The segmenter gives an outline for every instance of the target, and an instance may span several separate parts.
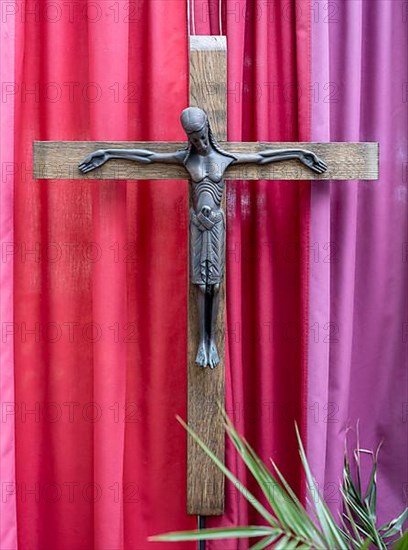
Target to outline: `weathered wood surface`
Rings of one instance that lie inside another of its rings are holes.
[[[298,180],[373,180],[378,179],[379,148],[377,143],[306,143],[233,142],[220,144],[228,152],[255,152],[267,149],[296,148],[308,149],[321,157],[328,164],[328,170],[320,175],[309,170],[298,161],[284,161],[261,166],[253,165],[241,165],[233,166],[227,170],[226,178],[252,180],[259,179]],[[114,160],[108,162],[96,171],[83,175],[77,167],[84,157],[96,149],[121,148],[149,149],[161,152],[168,152],[187,147],[186,142],[68,142],[36,141],[34,145],[34,177],[38,179],[52,179],[77,180],[91,179],[135,180],[188,179],[184,167],[166,164],[141,164],[130,161]],[[212,102],[214,97],[208,94],[205,99]],[[217,118],[221,118],[218,107]]]
[[[219,405],[224,406],[225,384],[224,349],[225,283],[225,277],[220,289],[220,301],[218,321],[217,346],[221,363],[214,369],[198,367],[195,363],[199,337],[198,332],[198,316],[195,285],[189,283],[187,376],[188,382],[188,423],[200,436],[220,460],[224,461],[225,436]],[[217,41],[208,41],[208,37],[197,37],[190,49],[190,106],[199,106],[207,112],[211,123],[215,125],[220,135],[226,138],[226,46],[225,37]],[[187,446],[187,513],[194,515],[221,515],[224,510],[224,475],[189,436]],[[215,93],[208,93],[207,83],[217,82]],[[192,202],[190,187],[190,207]],[[223,208],[225,209],[225,192]]]
[[[227,91],[227,83],[226,78],[227,70],[226,47],[226,36],[191,36],[190,41],[189,63],[190,67],[189,90],[189,106],[194,107],[199,107],[207,112],[212,130],[218,140],[227,140],[227,119],[226,115]]]

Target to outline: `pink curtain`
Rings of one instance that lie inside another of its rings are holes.
[[[15,550],[17,543],[16,515],[15,451],[14,420],[15,409],[14,380],[13,297],[13,261],[15,253],[13,226],[13,199],[14,175],[19,168],[14,161],[13,137],[14,133],[14,101],[15,83],[14,70],[15,58],[14,53],[15,21],[12,15],[3,12],[0,36],[0,49],[2,56],[0,67],[0,80],[2,88],[0,107],[0,163],[1,171],[0,194],[0,241],[1,245],[0,278],[1,293],[0,308],[0,325],[1,329],[0,350],[0,391],[1,413],[0,462],[1,496],[0,507],[0,547],[9,550]]]
[[[322,492],[334,510],[340,503],[339,480],[341,476],[345,435],[348,427],[355,428],[350,437],[350,446],[355,445],[355,429],[359,421],[360,443],[364,448],[374,449],[383,441],[379,465],[379,521],[384,522],[400,512],[406,504],[408,471],[407,452],[408,352],[407,348],[408,274],[407,252],[408,80],[408,16],[406,2],[397,0],[314,3],[312,21],[312,70],[313,94],[312,111],[312,141],[380,141],[380,180],[375,182],[312,183],[311,207],[308,426],[308,453]]]

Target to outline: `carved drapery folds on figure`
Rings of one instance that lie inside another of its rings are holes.
[[[225,269],[225,215],[221,207],[225,182],[224,178],[226,170],[230,165],[244,163],[265,164],[278,161],[296,159],[312,170],[320,174],[326,170],[327,166],[318,156],[308,150],[298,149],[267,150],[256,153],[229,153],[221,149],[212,133],[206,113],[197,107],[189,107],[182,112],[181,123],[188,138],[187,148],[170,153],[158,153],[142,149],[106,149],[93,152],[80,163],[79,169],[85,173],[95,169],[112,159],[123,159],[143,163],[151,163],[155,162],[180,164],[184,166],[188,174],[192,187],[193,206],[190,211],[190,272],[191,282],[197,286],[197,301],[199,316],[199,345],[195,362],[202,367],[210,366],[212,369],[218,365],[219,359],[216,343],[216,333],[219,304],[219,292]]]

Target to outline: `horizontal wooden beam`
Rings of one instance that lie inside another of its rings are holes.
[[[324,174],[318,175],[306,168],[299,161],[289,161],[273,163],[266,165],[243,164],[230,167],[226,174],[226,179],[244,180],[378,180],[378,143],[349,143],[335,142],[331,143],[261,142],[220,142],[221,147],[230,152],[256,152],[267,149],[298,148],[308,149],[321,157],[328,164],[328,169]],[[164,164],[139,164],[131,161],[117,160],[110,161],[100,168],[85,175],[80,172],[77,166],[89,153],[98,149],[121,148],[150,149],[159,152],[168,152],[186,147],[186,142],[70,142],[36,141],[34,145],[34,175],[35,179],[92,180],[156,180],[189,179],[183,166]]]

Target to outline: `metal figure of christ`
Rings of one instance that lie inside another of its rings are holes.
[[[220,361],[216,345],[216,331],[219,306],[219,291],[225,269],[225,214],[221,207],[222,198],[225,184],[224,179],[225,172],[230,165],[244,163],[253,163],[261,165],[279,161],[296,159],[315,172],[321,174],[327,169],[327,165],[314,153],[303,149],[294,149],[266,150],[255,153],[230,153],[222,150],[212,133],[206,113],[201,108],[189,107],[181,113],[181,123],[189,141],[186,148],[170,153],[162,153],[141,149],[101,149],[90,154],[79,164],[79,168],[84,174],[101,166],[111,159],[121,159],[144,163],[170,163],[183,165],[188,172],[192,187],[193,205],[190,211],[190,272],[191,282],[197,286],[197,300],[199,320],[199,344],[195,361],[201,367],[215,368]]]

